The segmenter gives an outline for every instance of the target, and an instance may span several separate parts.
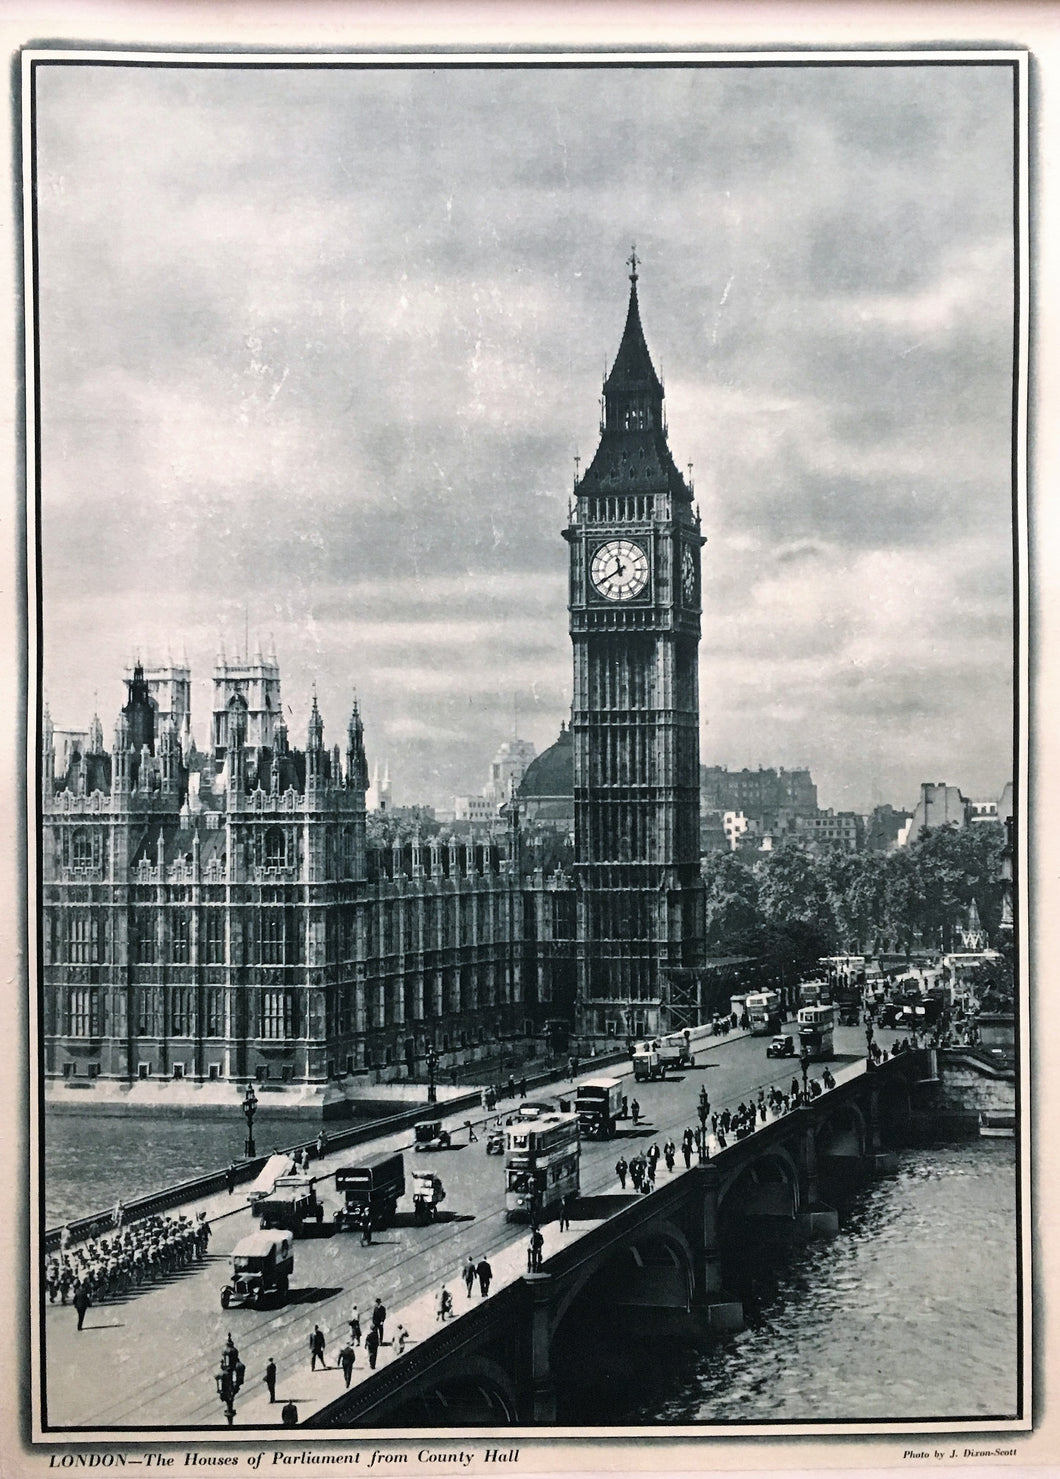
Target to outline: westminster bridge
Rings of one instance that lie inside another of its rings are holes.
[[[418,1228],[409,1210],[363,1249],[357,1237],[331,1231],[298,1240],[291,1292],[283,1307],[222,1311],[219,1298],[232,1246],[256,1225],[240,1189],[181,1200],[174,1211],[208,1214],[214,1232],[207,1261],[89,1310],[80,1333],[70,1306],[44,1303],[41,1312],[47,1430],[107,1433],[116,1429],[225,1429],[214,1378],[222,1346],[230,1330],[248,1372],[234,1423],[241,1432],[279,1429],[280,1404],[294,1401],[302,1430],[546,1423],[555,1419],[557,1390],[566,1389],[578,1336],[612,1312],[706,1339],[742,1323],[742,1303],[727,1274],[743,1249],[828,1234],[838,1228],[834,1201],[843,1187],[888,1170],[914,1116],[937,1096],[933,1054],[907,1052],[868,1069],[859,1030],[836,1032],[835,1087],[789,1113],[769,1116],[751,1133],[686,1169],[681,1159],[648,1196],[621,1189],[613,1164],[696,1125],[697,1094],[705,1087],[716,1110],[755,1099],[761,1089],[789,1087],[796,1060],[766,1060],[764,1040],[736,1036],[714,1040],[693,1068],[661,1083],[630,1084],[645,1117],[637,1128],[625,1121],[614,1140],[582,1142],[582,1194],[572,1206],[569,1231],[547,1223],[542,1271],[526,1273],[526,1227],[505,1221],[503,1158],[484,1155],[484,1134],[471,1141],[466,1106],[444,1115],[455,1136],[453,1150],[405,1159],[407,1180],[414,1164],[439,1172],[449,1193],[437,1224]],[[377,1296],[389,1309],[386,1338],[373,1371],[361,1347],[348,1390],[335,1362],[355,1306],[365,1327]],[[336,1166],[378,1151],[410,1147],[408,1126],[346,1150],[332,1149],[315,1167],[328,1212],[339,1204],[332,1183]],[[495,1278],[488,1298],[465,1296],[460,1271],[467,1258],[489,1257]],[[328,1340],[328,1369],[309,1372],[308,1338],[318,1324]],[[456,1318],[438,1324],[434,1309],[443,1282],[453,1293]],[[270,1358],[278,1365],[277,1404],[269,1403],[261,1377]],[[408,1333],[407,1344],[396,1340],[399,1323]],[[570,1094],[571,1084],[546,1092]]]

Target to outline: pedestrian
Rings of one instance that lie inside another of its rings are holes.
[[[469,1145],[477,1141],[479,1138],[475,1132],[472,1121],[470,1119],[465,1122],[468,1133],[468,1141]]]
[[[384,1329],[387,1312],[386,1308],[380,1298],[376,1297],[372,1315],[372,1327],[376,1331],[379,1342],[383,1341],[384,1333]]]
[[[481,1107],[484,1113],[488,1112],[489,1108],[488,1098],[489,1097],[487,1088],[484,1087],[481,1092],[480,1099],[481,1103]]]
[[[316,1141],[316,1150],[318,1159],[323,1158],[326,1153],[328,1141],[325,1132],[321,1129]]]
[[[542,1263],[543,1236],[539,1228],[535,1226],[532,1230],[530,1237],[528,1251],[528,1270],[532,1272],[540,1271]]]
[[[294,1426],[298,1424],[299,1418],[297,1406],[293,1401],[289,1400],[284,1405],[281,1412],[281,1420],[284,1426]]]
[[[73,1305],[77,1312],[77,1330],[80,1331],[83,1327],[85,1313],[92,1303],[88,1287],[87,1280],[81,1279],[76,1285],[73,1297]]]
[[[576,1070],[576,1061],[572,1055],[568,1060],[568,1076],[572,1078],[574,1077]]]
[[[338,1361],[343,1373],[345,1388],[349,1388],[355,1363],[355,1349],[348,1341],[339,1352]]]
[[[453,1315],[452,1296],[446,1287],[442,1286],[436,1298],[436,1320],[442,1324]]]
[[[350,1339],[356,1345],[360,1345],[362,1336],[361,1325],[359,1315],[359,1307],[355,1305],[349,1320],[350,1330]]]
[[[120,1197],[116,1202],[112,1214],[112,1221],[115,1229],[120,1229],[123,1223],[125,1210]]]
[[[615,1166],[615,1170],[620,1182],[620,1186],[624,1191],[626,1183],[626,1177],[629,1170],[629,1166],[624,1157],[620,1156]]]
[[[525,1076],[522,1076],[520,1080],[519,1087],[520,1098],[525,1100],[527,1092],[527,1080]]]
[[[476,1270],[479,1282],[482,1297],[488,1296],[489,1290],[493,1275],[491,1267],[484,1254],[478,1262]]]
[[[315,1371],[318,1358],[321,1364],[321,1369],[326,1369],[325,1350],[325,1337],[318,1324],[309,1337],[309,1346],[311,1353],[311,1371]]]
[[[370,1209],[366,1209],[362,1216],[361,1223],[361,1246],[371,1246],[372,1242],[371,1214]]]
[[[507,1088],[506,1092],[509,1097],[514,1099],[516,1092],[516,1083],[513,1074],[510,1073],[507,1081]]]
[[[467,1295],[470,1298],[472,1294],[476,1276],[476,1266],[474,1261],[469,1253],[462,1271],[462,1276],[466,1285]]]
[[[689,1136],[682,1139],[681,1149],[686,1169],[690,1168],[693,1142]]]
[[[641,1107],[638,1100],[634,1099],[631,1104],[630,1108],[634,1126],[636,1127],[640,1118]]]
[[[369,1367],[374,1370],[376,1366],[379,1348],[381,1343],[381,1328],[374,1325],[365,1336],[364,1346],[368,1357]]]
[[[272,1405],[276,1400],[276,1390],[277,1369],[274,1358],[270,1357],[265,1369],[265,1373],[263,1379],[269,1393],[269,1400]]]
[[[559,1232],[569,1230],[570,1224],[568,1205],[568,1197],[565,1195],[561,1197],[559,1205]]]
[[[395,1329],[393,1341],[395,1354],[399,1356],[403,1355],[409,1338],[408,1331],[400,1322]]]
[[[673,1173],[676,1155],[676,1148],[672,1139],[668,1139],[664,1145],[663,1152],[666,1168],[669,1173]]]

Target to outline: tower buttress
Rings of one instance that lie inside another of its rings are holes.
[[[114,745],[112,764],[112,795],[128,800],[131,793],[132,784],[131,775],[131,756],[129,724],[126,714],[123,710],[119,715],[115,726]]]
[[[41,781],[42,797],[48,802],[54,793],[55,762],[54,743],[54,729],[49,710],[46,705],[42,714],[41,756]]]
[[[247,783],[246,752],[245,748],[246,732],[247,706],[243,696],[237,693],[229,701],[227,718],[228,740],[225,762],[227,774],[227,805],[229,812],[242,809],[245,803]]]

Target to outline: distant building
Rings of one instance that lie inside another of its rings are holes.
[[[912,812],[897,809],[888,803],[875,807],[867,822],[865,838],[865,846],[867,850],[877,852],[888,852],[901,845],[902,836],[912,818]]]
[[[556,742],[528,764],[518,788],[517,796],[526,824],[544,826],[570,835],[574,834],[574,770],[572,733],[566,724],[561,724],[560,734]]]
[[[392,796],[389,761],[382,768],[377,760],[373,769],[372,780],[366,796],[366,806],[369,811],[385,813],[392,810]]]
[[[947,826],[961,829],[971,824],[972,816],[972,803],[963,796],[958,787],[940,783],[922,783],[920,797],[909,824],[905,837],[905,845],[911,845],[925,830]]]
[[[495,820],[498,814],[498,803],[483,795],[467,795],[453,796],[453,821],[464,822],[487,824]]]
[[[482,795],[498,806],[507,801],[513,785],[518,789],[526,769],[536,756],[536,748],[531,742],[517,738],[513,738],[501,744],[491,763],[489,778]]]
[[[825,850],[836,848],[851,852],[860,851],[864,844],[864,823],[861,815],[851,812],[836,813],[830,810],[818,810],[813,816],[797,815],[791,817],[787,830],[787,836],[814,848]]]
[[[700,810],[732,811],[760,821],[781,811],[806,816],[816,814],[818,807],[817,788],[808,769],[785,770],[767,769],[732,771],[720,766],[701,766]]]

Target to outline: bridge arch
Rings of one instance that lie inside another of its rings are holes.
[[[629,1294],[631,1286],[650,1282],[643,1277],[646,1270],[665,1270],[669,1276],[664,1279],[672,1295],[683,1288],[686,1294],[685,1308],[690,1307],[694,1283],[694,1256],[690,1243],[682,1230],[669,1220],[656,1220],[647,1224],[619,1248],[608,1247],[586,1264],[577,1277],[570,1282],[552,1309],[551,1334],[553,1338],[570,1309],[594,1281],[606,1274],[612,1296],[616,1287]]]
[[[870,1142],[870,1131],[864,1115],[859,1105],[849,1098],[829,1111],[817,1124],[814,1131],[816,1153],[820,1157],[829,1156],[860,1159],[865,1155]]]
[[[719,1195],[718,1211],[719,1225],[741,1218],[760,1216],[794,1218],[799,1211],[801,1199],[799,1171],[787,1148],[777,1147],[751,1159],[729,1179],[723,1179]]]
[[[484,1355],[470,1355],[447,1368],[443,1378],[426,1381],[399,1405],[386,1410],[382,1418],[373,1418],[380,1426],[419,1429],[438,1427],[460,1428],[513,1425],[523,1420],[518,1397],[512,1378],[500,1363]]]
[[[612,1243],[578,1270],[572,1270],[569,1285],[558,1293],[549,1317],[549,1362],[556,1405],[556,1421],[614,1422],[616,1415],[642,1403],[662,1380],[666,1364],[685,1359],[685,1348],[678,1337],[686,1328],[694,1292],[695,1256],[683,1230],[664,1217],[630,1230],[621,1243]]]

